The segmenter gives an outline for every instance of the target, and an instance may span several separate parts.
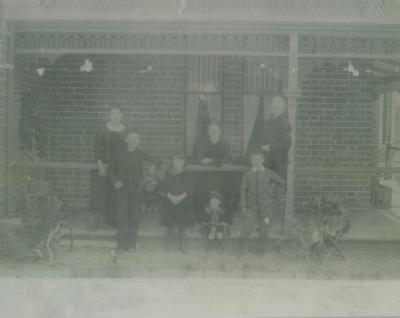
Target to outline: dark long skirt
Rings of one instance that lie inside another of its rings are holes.
[[[91,205],[90,212],[101,217],[104,222],[108,225],[114,227],[116,226],[116,216],[115,207],[116,203],[115,194],[115,190],[108,176],[100,176],[97,169],[92,171],[91,172]]]
[[[174,204],[167,198],[164,200],[161,211],[161,216],[160,225],[170,227],[185,227],[192,226],[195,222],[194,212],[194,208],[192,200],[189,196],[176,205]]]

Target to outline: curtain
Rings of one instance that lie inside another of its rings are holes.
[[[194,152],[195,145],[205,136],[207,126],[211,120],[215,119],[220,121],[222,117],[221,93],[221,57],[215,56],[190,56],[188,63],[188,88],[185,125],[185,151],[187,155],[192,156]]]

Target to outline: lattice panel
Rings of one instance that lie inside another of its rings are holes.
[[[331,36],[303,35],[299,37],[299,53],[317,54],[340,53],[367,54],[385,54],[389,55],[400,54],[400,38],[396,37],[347,37]]]
[[[121,50],[171,51],[204,52],[210,51],[211,52],[221,51],[230,52],[242,52],[258,54],[273,53],[283,53],[287,54],[289,50],[289,39],[287,35],[265,34],[267,35],[235,34],[146,34],[131,33],[127,34],[119,33],[58,33],[54,32],[40,33],[26,32],[26,33],[16,33],[16,49],[20,51],[29,50],[88,50],[92,49]]]

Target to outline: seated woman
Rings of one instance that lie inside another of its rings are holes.
[[[222,130],[218,121],[212,121],[207,130],[207,137],[198,144],[195,151],[196,161],[203,165],[212,165],[218,167],[225,163],[231,163],[231,149],[230,145],[226,140],[221,138]],[[228,200],[227,196],[232,192],[231,187],[230,176],[214,171],[205,171],[196,179],[196,204],[197,218],[199,222],[203,222],[206,217],[204,214],[204,208],[207,203],[208,194],[212,191],[215,191],[221,194],[224,202]],[[232,211],[227,211],[228,223],[231,223]]]
[[[221,134],[222,130],[220,124],[216,121],[212,121],[207,130],[207,138],[201,141],[196,150],[195,154],[198,162],[205,165],[209,165],[210,164],[219,166],[225,163],[231,162],[231,148],[229,143],[225,140],[221,138]]]

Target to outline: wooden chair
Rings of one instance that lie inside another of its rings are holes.
[[[392,194],[392,190],[389,188],[380,184],[379,181],[379,177],[374,175],[371,179],[371,195],[370,199],[372,207],[382,209],[387,209],[391,208]]]
[[[38,241],[37,243],[38,253],[43,249],[45,250],[45,254],[49,259],[49,264],[52,265],[54,261],[54,251],[60,239],[64,236],[63,229],[67,229],[69,231],[70,245],[70,250],[73,250],[74,239],[72,226],[67,221],[68,212],[62,211],[62,203],[57,196],[43,193],[30,193],[25,195],[25,207],[27,211],[25,217],[25,224],[33,231],[39,232],[36,238]]]

